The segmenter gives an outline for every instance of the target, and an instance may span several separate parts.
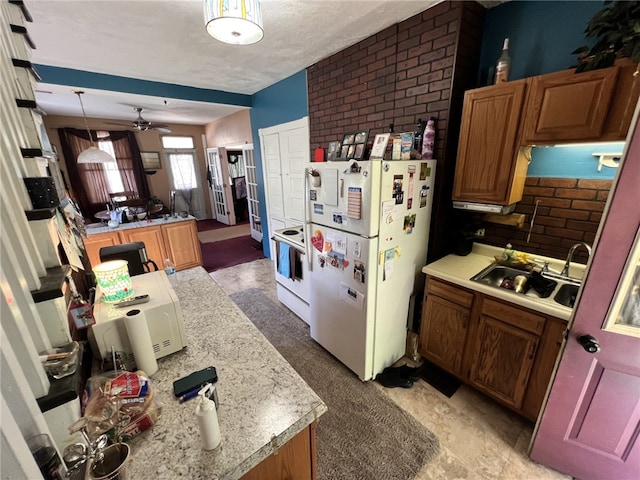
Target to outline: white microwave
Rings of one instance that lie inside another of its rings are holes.
[[[97,300],[93,311],[96,322],[89,330],[88,337],[93,354],[95,358],[111,360],[112,352],[119,352],[126,365],[136,365],[123,317],[129,311],[133,309],[141,310],[145,315],[156,358],[158,359],[182,349],[187,346],[183,317],[179,301],[164,271],[161,270],[131,277],[134,292],[133,296],[148,294],[150,298],[148,302],[123,308],[119,308],[102,300],[99,288],[96,294]]]

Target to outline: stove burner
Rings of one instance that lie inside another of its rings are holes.
[[[298,231],[294,230],[286,230],[282,232],[280,232],[284,235],[290,236],[294,235],[298,235],[299,233]]]

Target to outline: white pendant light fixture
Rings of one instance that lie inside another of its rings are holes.
[[[84,120],[86,129],[88,133],[91,146],[79,154],[77,158],[77,163],[115,163],[115,159],[111,155],[97,147],[94,142],[88,124],[81,96],[85,91],[73,91],[73,93],[77,94],[80,102]]]
[[[260,41],[264,35],[261,10],[259,0],[203,0],[204,6],[205,25],[209,35],[224,43],[239,45],[248,45]]]

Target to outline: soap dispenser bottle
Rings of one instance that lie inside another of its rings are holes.
[[[200,399],[195,412],[197,417],[203,450],[212,450],[219,446],[221,440],[221,436],[217,414],[215,403],[207,397],[208,392],[212,392],[216,388],[211,384],[206,384],[198,393]]]
[[[505,248],[502,253],[501,257],[500,257],[503,263],[510,263],[512,259],[514,253],[512,249],[512,245],[509,243],[507,243]]]

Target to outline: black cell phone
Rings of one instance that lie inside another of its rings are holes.
[[[208,383],[215,383],[218,379],[215,367],[211,366],[202,370],[194,372],[173,382],[173,387],[175,397],[180,397],[187,393],[199,388]]]

